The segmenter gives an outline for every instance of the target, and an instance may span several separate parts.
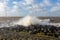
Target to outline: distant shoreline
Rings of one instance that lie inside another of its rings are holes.
[[[24,18],[22,17],[0,17],[0,21],[4,21],[8,20],[13,21],[19,20],[20,18]],[[60,17],[37,17],[40,19],[50,19],[55,21],[53,22],[57,22],[60,23]]]

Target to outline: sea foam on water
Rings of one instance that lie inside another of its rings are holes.
[[[17,24],[25,26],[29,26],[29,25],[37,23],[39,20],[34,18],[35,17],[27,16],[23,18],[16,23]]]
[[[50,23],[50,19],[45,19],[41,20],[43,19],[38,19],[38,18],[34,16],[28,16],[30,15],[26,16],[16,21],[10,22],[2,22],[2,25],[1,23],[0,27],[10,27],[16,25],[21,25],[27,27],[31,25],[31,24],[34,25],[38,24],[41,25],[59,25],[55,23]]]
[[[51,20],[41,20],[33,16],[29,16],[29,15],[21,19],[17,22],[16,23],[16,24],[26,26],[28,26],[32,24],[34,25],[37,24],[45,25]]]

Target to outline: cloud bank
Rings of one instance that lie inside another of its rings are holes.
[[[52,1],[52,0],[20,0],[19,2],[18,0],[0,0],[0,16],[25,16],[25,15],[32,15],[33,16],[34,15],[34,16],[60,16],[60,1],[59,0],[55,0],[55,1],[54,0]],[[53,1],[54,1],[54,2]],[[52,3],[53,2],[53,3]]]

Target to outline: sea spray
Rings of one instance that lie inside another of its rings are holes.
[[[28,16],[30,15],[26,16],[22,18],[18,19],[20,20],[13,21],[1,22],[0,23],[0,28],[3,27],[15,27],[15,25],[21,25],[27,27],[31,25],[31,24],[34,25],[38,24],[41,25],[59,25],[55,23],[50,23],[50,19],[45,19],[41,20],[43,19],[38,19],[38,18],[34,16]]]
[[[16,22],[16,24],[26,26],[26,27],[32,24],[33,25],[38,24],[42,25],[46,25],[50,20],[41,20],[33,16],[29,16],[29,15],[25,17]]]

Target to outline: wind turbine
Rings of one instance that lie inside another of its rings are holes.
[[[8,10],[7,5],[8,7],[8,2],[6,2],[5,11],[6,23],[7,26],[10,26],[10,20],[8,18]]]

